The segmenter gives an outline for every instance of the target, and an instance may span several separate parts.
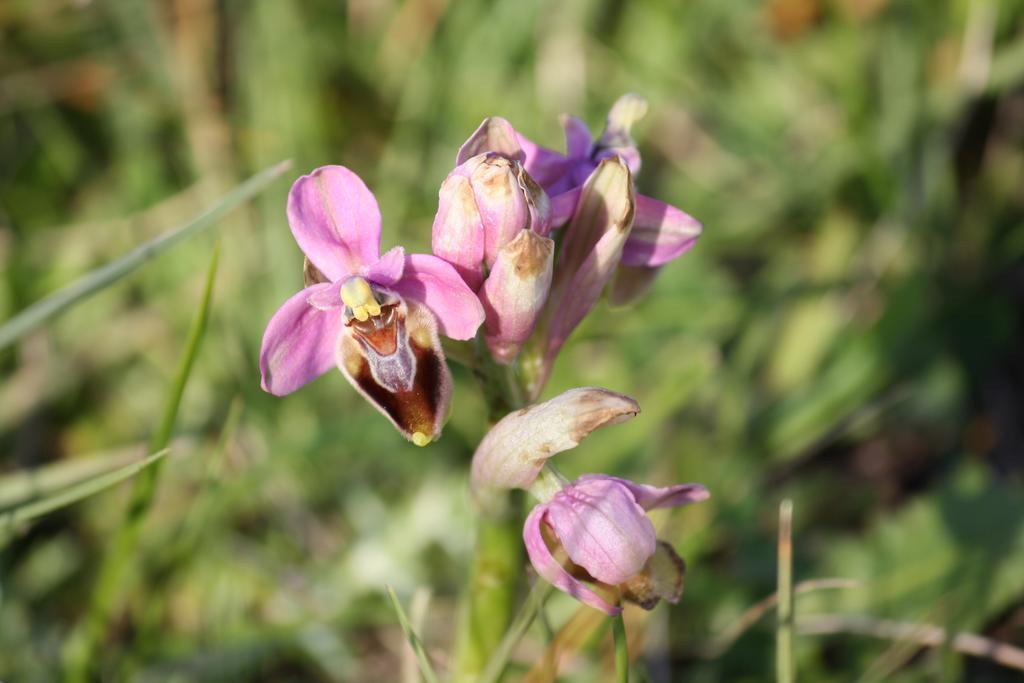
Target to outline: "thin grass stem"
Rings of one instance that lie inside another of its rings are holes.
[[[400,623],[402,629],[410,646],[415,653],[421,673],[426,683],[438,683],[438,679],[420,639],[413,628],[393,588],[389,585],[386,590]]]
[[[507,666],[513,650],[527,631],[535,619],[540,613],[544,604],[553,590],[553,586],[544,580],[538,579],[531,588],[523,605],[496,649],[479,680],[479,683],[497,683]]]
[[[794,605],[792,585],[793,581],[792,564],[792,517],[793,505],[791,500],[787,499],[780,504],[779,513],[778,554],[778,578],[777,593],[778,597],[776,647],[776,670],[778,683],[795,683],[794,646]]]
[[[75,683],[84,682],[92,677],[97,650],[118,597],[125,589],[125,580],[143,522],[152,504],[159,478],[161,461],[157,461],[136,479],[125,520],[119,528],[101,562],[88,611],[67,642],[64,654],[65,680]],[[162,418],[151,440],[151,449],[158,451],[164,449],[171,437],[184,391],[205,332],[219,258],[219,243],[211,256],[202,297],[192,320],[185,345],[174,380],[168,392]]]
[[[71,307],[119,280],[181,241],[213,225],[229,212],[261,191],[290,167],[290,161],[284,161],[258,173],[241,184],[197,217],[137,247],[123,256],[92,271],[66,287],[36,302],[0,326],[0,350],[12,344],[29,332]]]

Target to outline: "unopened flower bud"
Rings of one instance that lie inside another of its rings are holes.
[[[653,487],[606,475],[594,474],[581,477],[558,492],[547,502],[536,506],[524,524],[524,540],[531,562],[539,574],[558,588],[587,604],[612,615],[619,613],[621,608],[610,604],[583,582],[590,581],[617,587],[622,596],[649,610],[662,598],[674,602],[681,596],[684,565],[671,547],[658,541],[647,511],[659,507],[672,507],[700,501],[709,497],[707,489],[700,484],[682,484],[665,488]],[[548,542],[564,550],[568,557],[568,569],[556,559]]]
[[[439,195],[439,206],[433,226],[432,241],[433,252],[453,264],[471,288],[478,289],[483,280],[486,269],[493,267],[501,249],[523,230],[531,230],[541,235],[547,235],[550,210],[548,196],[529,176],[518,161],[495,152],[473,156],[453,170],[442,185]]]
[[[485,326],[486,340],[493,356],[500,362],[511,362],[530,335],[547,299],[552,276],[554,241],[529,230],[521,230],[520,234],[502,248],[480,293],[480,298],[486,314]]]

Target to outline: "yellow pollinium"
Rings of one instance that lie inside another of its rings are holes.
[[[381,308],[373,294],[371,286],[363,277],[352,277],[344,282],[340,290],[340,297],[343,303],[351,309],[355,318],[360,321],[366,321],[369,317],[381,315]]]
[[[432,439],[428,436],[422,432],[417,431],[413,433],[411,439],[414,444],[418,446],[423,447],[431,443]]]

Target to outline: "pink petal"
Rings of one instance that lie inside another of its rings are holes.
[[[544,190],[553,195],[569,189],[569,187],[560,187],[567,184],[567,175],[572,163],[566,156],[538,145],[524,136],[517,133],[517,139],[525,155],[524,167],[527,172]]]
[[[517,139],[517,133],[510,123],[502,117],[488,117],[459,149],[456,160],[456,166],[460,165],[472,157],[489,152],[495,152],[507,158],[522,162],[525,157],[524,153]]]
[[[461,165],[445,179],[439,192],[439,204],[432,228],[432,252],[454,266],[466,283],[475,291],[483,281],[485,240],[483,224],[469,180],[462,174],[467,167]]]
[[[624,582],[641,572],[647,559],[654,553],[657,541],[653,525],[628,488],[612,478],[594,477],[577,481],[558,492],[548,504],[547,519],[573,562],[584,568],[597,580],[613,585]]]
[[[572,116],[563,115],[561,120],[565,135],[566,142],[567,156],[572,159],[589,157],[593,143],[593,139],[589,130],[585,122],[576,117]]]
[[[404,272],[405,262],[405,251],[401,246],[392,248],[366,269],[365,277],[372,282],[386,287],[390,287],[401,279]]]
[[[318,287],[309,287],[310,294],[307,299],[307,303],[311,306],[322,311],[329,311],[339,309],[343,307],[343,303],[340,297],[340,290],[345,280],[339,280],[333,283],[324,283]]]
[[[301,249],[317,268],[332,281],[337,280],[377,261],[379,257],[381,218],[376,200],[361,179],[353,172],[343,166],[323,166],[296,180],[289,193],[287,212],[293,234]]]
[[[472,339],[484,319],[484,312],[479,300],[452,265],[434,255],[418,254],[406,255],[405,271],[402,279],[391,288],[402,295],[425,304],[437,318],[439,331],[444,335],[453,339]]]
[[[319,310],[306,302],[310,297],[331,286],[328,282],[306,288],[289,298],[272,317],[264,334],[260,355],[261,385],[264,390],[278,396],[288,394],[323,374],[334,365],[334,354],[342,323],[340,313]]]
[[[645,510],[660,508],[682,506],[710,499],[710,493],[704,485],[694,483],[680,484],[667,487],[658,487],[634,482],[625,479],[599,474],[588,474],[580,477],[577,482],[602,480],[607,481],[614,481],[629,489],[637,503]]]
[[[622,611],[621,607],[611,605],[581,582],[570,575],[555,559],[548,548],[541,531],[541,524],[545,522],[547,505],[538,505],[531,512],[524,523],[523,538],[530,561],[540,576],[560,590],[585,603],[612,616],[618,615]]]
[[[624,247],[621,261],[624,265],[655,267],[660,266],[680,256],[692,247],[702,232],[702,224],[684,212],[672,206],[643,195],[636,195],[636,209],[633,229]]]
[[[553,197],[550,203],[551,208],[550,223],[552,228],[558,227],[565,224],[572,218],[579,200],[581,189],[578,187]]]

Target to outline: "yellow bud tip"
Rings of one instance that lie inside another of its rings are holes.
[[[342,284],[340,295],[342,302],[352,310],[354,316],[361,321],[365,321],[371,316],[376,316],[380,314],[380,306],[373,294],[371,286],[363,277],[351,277]]]
[[[430,443],[432,439],[422,432],[417,431],[413,433],[411,439],[414,444],[420,447],[424,447]]]

